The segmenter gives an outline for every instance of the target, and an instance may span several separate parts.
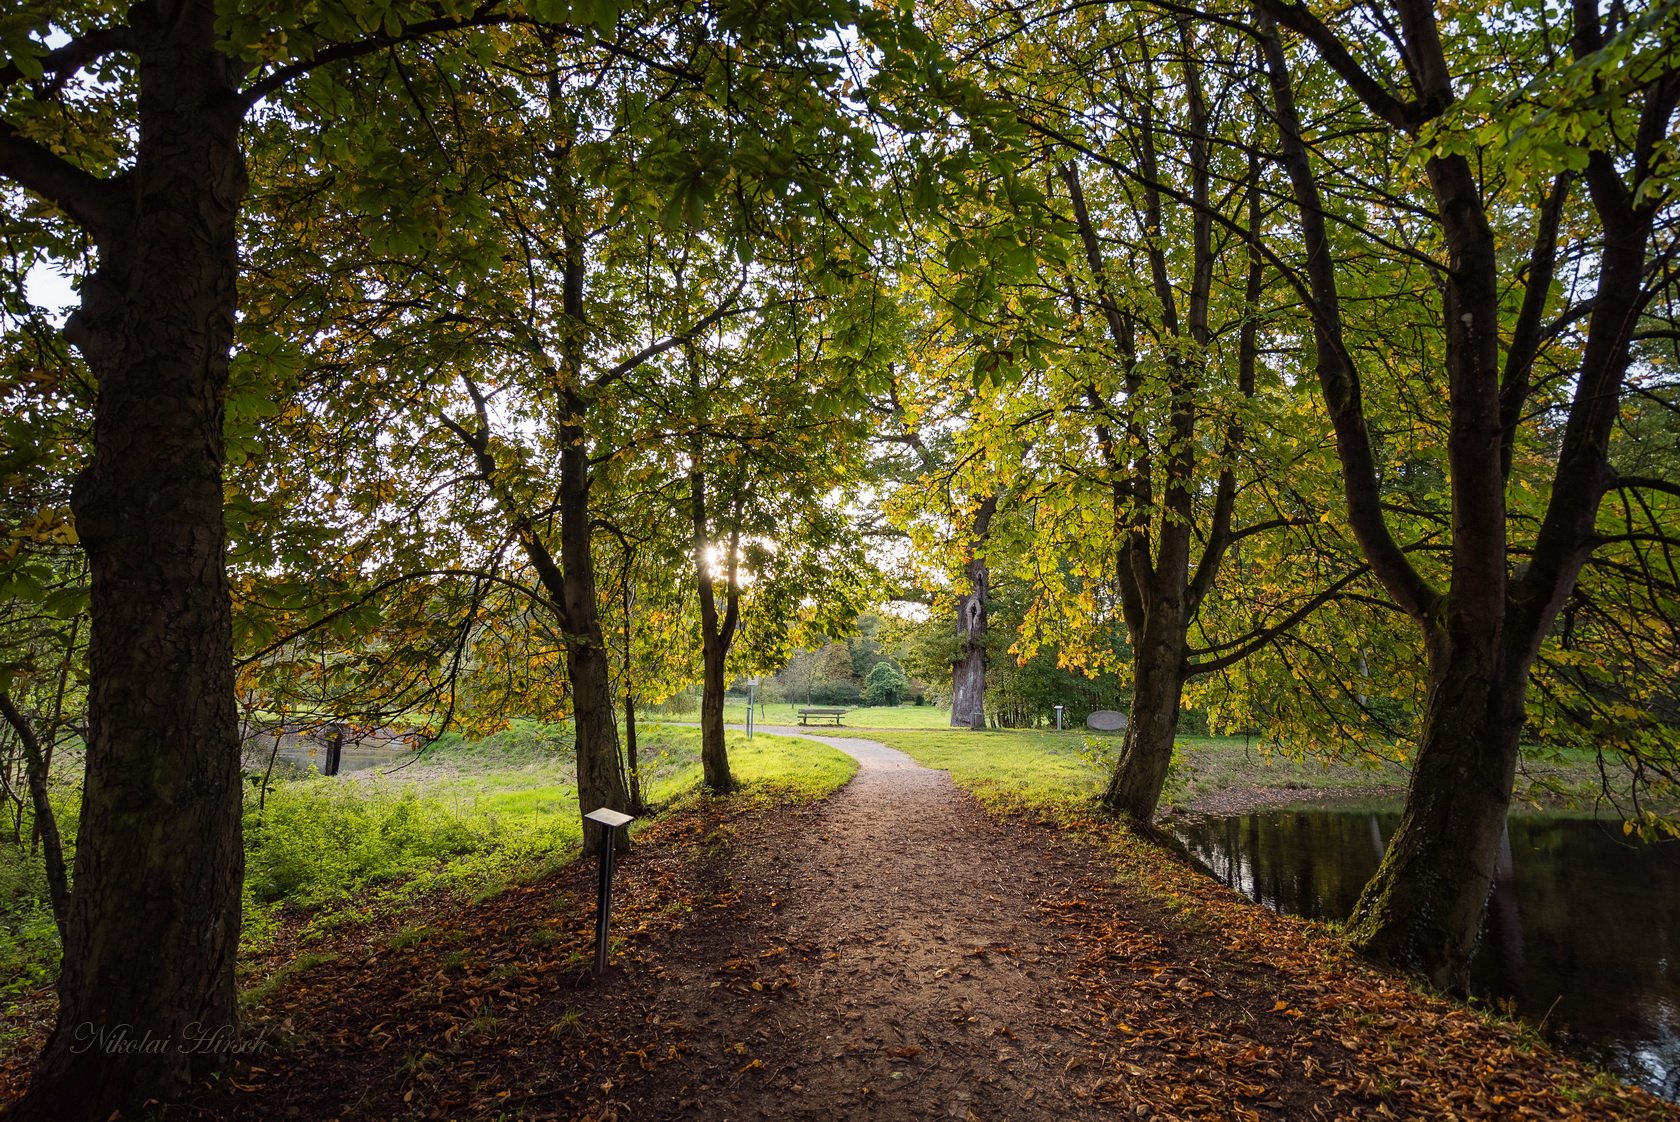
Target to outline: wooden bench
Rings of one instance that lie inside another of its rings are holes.
[[[841,719],[848,710],[841,708],[799,708],[797,714],[800,726],[807,726],[813,721],[826,721],[831,720],[836,727],[841,726]]]

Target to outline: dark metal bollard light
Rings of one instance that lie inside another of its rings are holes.
[[[595,959],[594,972],[598,975],[604,973],[607,967],[609,921],[611,901],[611,887],[614,865],[614,852],[617,829],[634,820],[632,816],[604,807],[583,815],[585,819],[596,823],[602,827],[602,839],[600,853],[595,944]]]

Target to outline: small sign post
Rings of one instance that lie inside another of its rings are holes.
[[[599,874],[595,942],[595,958],[594,971],[598,976],[607,969],[609,923],[611,900],[611,885],[614,867],[614,852],[617,829],[634,820],[632,816],[603,807],[582,816],[587,820],[597,823],[602,829],[602,838],[599,855]]]
[[[1060,704],[1054,706],[1056,725],[1056,731],[1063,731],[1063,723],[1064,705]]]

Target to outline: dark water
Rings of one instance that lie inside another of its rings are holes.
[[[1546,817],[1513,817],[1472,980],[1473,991],[1486,998],[1512,1001],[1519,1015],[1543,1025],[1548,1039],[1670,1099],[1680,1099],[1680,844],[1637,845],[1624,838],[1615,824]],[[1398,823],[1398,812],[1371,813],[1313,807],[1202,821],[1177,831],[1190,849],[1223,881],[1275,910],[1312,918],[1345,918],[1378,863],[1385,843]]]
[[[340,774],[391,766],[412,759],[415,753],[405,747],[396,747],[382,744],[347,744],[341,749]],[[318,770],[326,765],[328,754],[325,746],[307,737],[289,736],[282,738],[277,758],[282,771],[301,773],[312,767]],[[244,767],[258,775],[266,770],[273,747],[271,742],[245,750]]]

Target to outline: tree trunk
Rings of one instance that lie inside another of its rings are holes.
[[[629,813],[630,802],[613,709],[609,659],[600,621],[591,537],[592,525],[588,501],[589,479],[588,447],[582,425],[583,403],[575,398],[567,402],[567,414],[561,424],[560,537],[566,623],[565,647],[573,707],[580,809],[585,814],[604,807]],[[601,828],[585,820],[585,855],[600,852]],[[615,831],[620,849],[627,848],[627,831]]]
[[[1471,961],[1479,944],[1484,910],[1494,881],[1518,752],[1528,659],[1492,656],[1475,651],[1470,643],[1441,643],[1432,653],[1422,735],[1402,820],[1375,875],[1365,887],[1349,923],[1353,945],[1372,958],[1424,975],[1441,990],[1463,994]]]
[[[329,777],[334,777],[340,774],[344,736],[344,727],[339,725],[329,726],[327,733],[325,759],[322,774]]]
[[[1443,596],[1412,566],[1387,526],[1358,374],[1342,337],[1335,265],[1308,148],[1302,139],[1283,45],[1266,23],[1275,19],[1304,35],[1375,115],[1397,131],[1414,134],[1453,105],[1455,95],[1435,11],[1426,0],[1403,0],[1397,6],[1418,101],[1397,99],[1370,79],[1330,29],[1297,4],[1260,0],[1263,50],[1274,96],[1280,143],[1300,213],[1320,381],[1336,435],[1351,523],[1375,574],[1425,633],[1429,691],[1404,819],[1351,918],[1352,940],[1371,956],[1424,974],[1444,989],[1463,990],[1494,878],[1523,722],[1526,679],[1543,640],[1595,544],[1594,518],[1612,475],[1607,453],[1629,361],[1632,331],[1653,289],[1642,283],[1657,204],[1640,196],[1622,176],[1625,164],[1635,184],[1649,181],[1680,94],[1680,75],[1671,70],[1645,83],[1632,147],[1620,153],[1596,144],[1624,139],[1613,130],[1590,143],[1584,179],[1603,234],[1598,280],[1544,517],[1530,547],[1513,549],[1504,497],[1517,430],[1532,407],[1536,358],[1550,314],[1547,297],[1568,180],[1559,178],[1541,209],[1533,247],[1501,243],[1491,222],[1480,160],[1460,153],[1433,157],[1426,169],[1448,258],[1442,304],[1451,420],[1446,447],[1452,492],[1451,585]],[[1510,331],[1501,327],[1500,257],[1528,260],[1527,291]],[[1577,59],[1592,55],[1604,45],[1596,6],[1574,5],[1571,35]]]
[[[1111,812],[1126,815],[1142,827],[1150,826],[1170,768],[1185,675],[1186,617],[1182,597],[1171,599],[1157,594],[1151,597],[1152,605],[1144,634],[1134,651],[1134,683],[1129,719],[1119,759],[1102,798],[1102,805]]]
[[[964,571],[969,591],[958,602],[956,626],[959,639],[959,652],[953,663],[951,726],[981,730],[985,729],[985,704],[987,605],[989,590],[989,570],[984,553],[990,522],[996,511],[997,495],[988,495],[977,508],[970,536],[970,556]]]
[[[212,3],[135,5],[140,96],[135,168],[111,183],[120,217],[94,231],[100,262],[66,331],[98,379],[92,462],[77,483],[73,502],[78,532],[89,560],[92,593],[87,767],[55,1029],[13,1118],[96,1119],[181,1091],[227,1059],[227,1052],[193,1048],[198,1036],[237,1031],[234,961],[239,936],[242,867],[238,727],[234,696],[229,595],[224,570],[222,467],[223,404],[236,301],[236,215],[245,183],[231,61],[217,51]]]
[[[724,720],[725,682],[724,669],[727,652],[713,633],[707,632],[703,652],[704,680],[701,710],[703,784],[714,793],[724,793],[734,788],[735,781],[730,769],[726,744]]]
[[[69,883],[57,821],[51,804],[45,755],[29,721],[14,705],[7,691],[0,689],[0,714],[18,737],[23,755],[25,778],[32,810],[32,837],[41,848],[53,915],[62,943],[65,938],[69,912]],[[22,838],[14,828],[14,837],[21,844]]]
[[[701,617],[703,669],[701,716],[703,785],[713,793],[726,793],[736,786],[729,765],[723,717],[726,661],[740,615],[736,573],[738,536],[731,535],[725,610],[720,617],[716,604],[715,585],[707,555],[709,541],[705,475],[697,471],[690,474],[690,494],[694,560]]]
[[[624,696],[625,728],[625,749],[627,758],[630,808],[628,812],[639,817],[648,813],[640,781],[637,732],[633,692],[627,685]]]

